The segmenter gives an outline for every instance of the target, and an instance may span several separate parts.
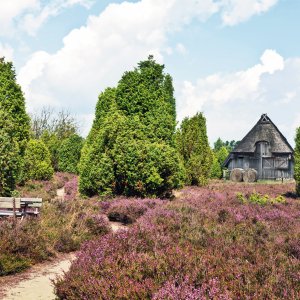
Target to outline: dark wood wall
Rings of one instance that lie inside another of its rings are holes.
[[[293,178],[294,175],[293,171],[294,167],[293,161],[291,155],[285,154],[279,154],[275,156],[258,155],[257,154],[233,154],[228,166],[228,169],[231,170],[235,168],[249,169],[250,168],[257,170],[259,179],[270,179],[289,178]]]

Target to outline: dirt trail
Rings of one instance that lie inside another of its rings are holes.
[[[19,274],[4,277],[0,278],[0,300],[55,300],[54,288],[51,281],[64,272],[68,271],[72,262],[76,257],[75,253],[71,253],[69,254],[61,255],[51,262],[42,263],[34,266],[27,271]],[[113,233],[121,229],[127,229],[127,227],[117,222],[110,222]]]
[[[116,232],[121,229],[127,230],[128,227],[119,222],[114,222],[110,221],[109,223],[110,223],[112,231],[115,232]]]
[[[57,189],[57,198],[61,200],[64,200],[65,192],[65,188],[63,187],[59,189]]]
[[[62,275],[64,271],[68,270],[72,262],[75,258],[75,254],[73,253],[58,256],[54,261],[40,264],[34,266],[27,271],[19,274],[4,277],[0,279],[0,299],[7,300],[49,300],[55,299],[54,290],[51,280],[55,279],[57,275]]]

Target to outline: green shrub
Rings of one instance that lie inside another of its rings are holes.
[[[25,153],[24,162],[26,170],[26,175],[25,175],[27,179],[43,180],[47,180],[52,178],[54,171],[51,165],[51,160],[49,151],[45,144],[40,140],[29,140]]]
[[[19,149],[18,144],[15,139],[14,139],[4,130],[0,128],[0,170],[1,168],[0,177],[0,194],[3,196],[10,196],[15,187],[17,180],[20,175],[20,171],[21,163],[19,153]]]
[[[69,137],[62,141],[62,142],[58,150],[58,170],[62,172],[66,172],[78,174],[78,165],[80,158],[84,140],[83,138],[76,134],[74,134]]]
[[[26,258],[16,255],[11,254],[9,255],[1,254],[0,257],[0,276],[3,276],[12,274],[20,272],[30,267],[31,263],[30,259]]]
[[[243,193],[237,193],[236,196],[239,201],[244,204],[246,203],[250,203],[262,205],[263,206],[269,204],[281,204],[286,203],[286,199],[281,195],[277,196],[274,198],[273,198],[268,195],[267,194],[263,195],[259,193],[253,192],[255,193],[251,193],[247,198]]]

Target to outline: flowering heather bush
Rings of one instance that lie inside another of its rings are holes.
[[[164,203],[162,200],[146,199],[134,199],[118,198],[110,204],[105,203],[101,206],[106,210],[108,217],[111,221],[117,221],[121,222],[125,224],[130,224],[136,221],[140,217],[145,214],[148,209],[153,209],[156,205]]]
[[[78,177],[74,175],[67,183],[66,181],[65,188],[65,200],[74,200],[76,197],[78,190]]]
[[[106,216],[99,214],[95,214],[97,215],[92,215],[86,219],[86,224],[92,234],[96,235],[100,235],[105,234],[111,231],[111,228],[108,220]]]
[[[56,172],[54,176],[54,178],[57,188],[60,188],[64,187],[67,182],[71,180],[74,176],[74,174],[67,173],[63,172]]]
[[[255,192],[275,198],[294,190],[294,185],[290,184],[261,185],[261,184],[250,185],[220,184],[216,183],[206,188],[186,188],[179,199],[159,205],[147,210],[128,230],[107,234],[86,244],[78,254],[78,258],[72,265],[70,271],[56,281],[56,294],[61,299],[168,299],[172,300],[193,299],[300,299],[300,261],[299,257],[300,223],[300,200],[286,197],[286,202],[263,206],[250,203],[241,203],[236,197],[236,193],[240,192],[247,196]],[[123,199],[126,204],[133,200]],[[144,210],[146,205],[142,203],[141,206]],[[113,201],[109,209],[115,205]]]
[[[106,234],[110,229],[107,223],[98,218],[95,212],[99,212],[99,208],[98,203],[94,200],[90,200],[75,199],[72,201],[66,201],[54,200],[52,194],[53,189],[56,196],[56,189],[55,178],[53,181],[43,182],[38,181],[27,183],[19,191],[22,196],[32,197],[43,196],[43,204],[39,218],[26,218],[21,222],[18,220],[15,227],[13,222],[7,219],[0,219],[0,276],[11,274],[22,271],[34,264],[50,258],[58,252],[70,252],[78,249],[83,242],[102,234]],[[93,216],[93,225],[88,219]],[[46,200],[43,195],[47,195]],[[53,199],[51,201],[45,201],[49,199]],[[49,186],[49,190],[45,189]]]
[[[189,281],[187,277],[185,280],[179,283],[178,280],[173,280],[166,282],[162,288],[154,295],[153,300],[204,300],[209,299],[228,300],[232,298],[225,292],[224,294],[220,291],[218,279],[212,279],[207,283],[202,284],[201,288],[195,288]]]
[[[58,172],[54,174],[53,178],[50,180],[41,181],[35,180],[30,180],[27,182],[22,186],[18,186],[18,193],[19,191],[21,197],[36,197],[43,198],[43,201],[49,201],[55,197],[57,193],[57,189],[61,188],[66,185],[69,181],[76,181],[77,176],[72,174]]]

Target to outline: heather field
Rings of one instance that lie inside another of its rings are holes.
[[[0,277],[21,272],[30,267],[38,263],[53,259],[60,253],[66,253],[76,251],[84,241],[91,239],[102,234],[107,233],[110,229],[107,219],[102,216],[104,215],[99,213],[98,202],[96,199],[84,199],[77,197],[78,183],[78,177],[74,175],[66,173],[56,173],[52,180],[44,181],[33,180],[29,181],[23,186],[18,186],[18,194],[22,197],[43,197],[43,204],[39,218],[28,217],[23,220],[18,220],[15,222],[11,219],[0,219]],[[63,200],[56,197],[57,189],[64,187],[65,195]]]
[[[204,188],[196,187],[188,187],[177,193],[177,197],[172,201],[145,199],[116,198],[99,204],[99,213],[105,214],[111,219],[129,224],[126,230],[121,230],[116,233],[110,232],[84,244],[69,272],[55,282],[57,296],[61,299],[162,299],[166,300],[201,299],[300,299],[300,200],[295,198],[292,192],[296,189],[294,183],[258,184],[234,184],[217,181]]]

